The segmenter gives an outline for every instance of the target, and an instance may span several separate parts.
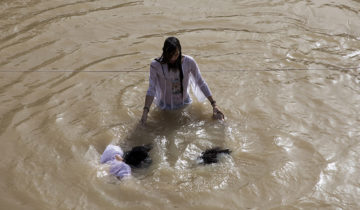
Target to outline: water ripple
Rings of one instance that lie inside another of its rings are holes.
[[[19,30],[15,33],[6,36],[0,39],[0,43],[2,43],[10,40],[18,36],[19,35],[34,29],[38,27],[44,26],[62,19],[67,18],[78,16],[83,16],[94,12],[111,10],[123,7],[139,5],[138,4],[143,1],[133,1],[135,2],[130,2],[116,5],[107,7],[102,7],[94,9],[91,9],[87,11],[70,13],[68,14],[64,14],[53,17],[42,21],[36,21],[30,24],[29,24],[22,29]]]
[[[73,71],[72,71],[70,75],[60,79],[56,82],[51,85],[50,88],[53,88],[57,86],[67,80],[73,77],[84,70],[85,69],[89,67],[105,61],[116,58],[121,57],[133,55],[139,54],[139,52],[134,52],[132,53],[128,53],[124,54],[114,55],[102,58],[91,62],[87,64],[81,66],[77,68]],[[54,72],[56,72],[55,70]]]
[[[43,43],[42,43],[33,47],[29,49],[18,53],[7,58],[6,57],[6,61],[0,63],[0,66],[8,64],[10,61],[11,63],[11,59],[17,58],[28,54],[35,50],[47,47],[57,42],[59,40],[54,40],[52,41],[47,42]]]
[[[0,121],[0,134],[2,134],[8,127],[12,122],[13,118],[14,118],[15,114],[24,108],[24,105],[19,105],[21,106],[18,106],[13,109],[7,111],[3,114],[1,114]]]
[[[337,8],[344,11],[345,12],[351,12],[355,14],[356,15],[358,15],[359,11],[355,9],[354,9],[349,6],[343,4],[335,3],[337,4],[332,4],[326,3],[328,4],[324,4],[319,7],[320,8],[328,7],[333,8]]]
[[[30,74],[29,73],[33,72],[42,67],[46,66],[59,60],[66,56],[67,55],[63,53],[61,54],[60,54],[47,60],[46,60],[40,64],[29,69],[28,71],[21,74],[20,77],[17,78],[13,81],[8,84],[1,87],[0,88],[0,93],[3,93],[7,89],[19,83],[21,83],[26,76]]]
[[[254,33],[265,34],[273,33],[271,32],[252,31],[251,30],[245,29],[226,28],[216,27],[218,28],[204,28],[186,29],[182,29],[174,31],[161,33],[151,34],[141,36],[137,37],[140,39],[145,38],[162,37],[174,35],[180,35],[186,33],[201,31],[212,31],[217,32],[221,31],[240,32]]]

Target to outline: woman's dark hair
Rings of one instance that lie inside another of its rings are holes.
[[[146,167],[150,165],[152,161],[149,155],[149,151],[151,150],[152,146],[150,145],[146,145],[144,146],[138,146],[134,147],[129,151],[124,154],[124,162],[132,167],[138,168],[142,167]]]
[[[168,65],[168,69],[173,68],[178,69],[180,73],[181,89],[181,93],[183,93],[183,81],[182,60],[182,54],[180,42],[176,37],[169,37],[165,40],[164,44],[163,49],[162,47],[163,52],[159,60],[160,60],[161,63],[165,63]],[[177,59],[174,64],[169,64],[170,60],[172,57],[176,52],[177,49],[179,51],[179,55]]]

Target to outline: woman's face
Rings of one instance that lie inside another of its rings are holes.
[[[172,64],[174,64],[178,58],[180,53],[178,49],[177,48],[175,52],[170,59],[169,63],[170,62]]]

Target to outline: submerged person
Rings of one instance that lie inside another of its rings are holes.
[[[150,68],[149,87],[147,91],[141,121],[143,125],[146,123],[150,107],[154,100],[156,105],[163,110],[173,110],[181,108],[191,103],[192,101],[189,94],[189,85],[191,85],[194,93],[199,101],[204,101],[206,97],[212,106],[213,110],[213,117],[216,119],[224,120],[224,115],[218,107],[207,84],[203,79],[201,75],[197,64],[193,58],[187,55],[182,55],[180,41],[175,37],[169,37],[164,41],[163,52],[160,58],[154,59],[151,63]]]
[[[122,150],[119,146],[109,144],[106,148],[100,158],[100,163],[110,165],[109,174],[113,175],[119,179],[122,179],[131,176],[131,168],[138,168],[150,165],[151,159],[148,154],[151,149],[151,146],[137,146],[133,148],[129,151],[125,153]]]

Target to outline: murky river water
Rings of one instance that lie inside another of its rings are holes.
[[[360,64],[360,0],[330,1],[326,0],[218,1],[184,1],[156,0],[134,1],[96,0],[61,1],[57,0],[0,0],[0,209],[272,209],[360,209]],[[177,36],[181,41],[184,53],[194,57],[227,119],[224,123],[212,121],[210,104],[195,102],[184,110],[173,112],[162,112],[152,107],[146,128],[136,127],[141,115],[148,83],[149,64],[151,59],[160,55],[163,42],[167,36]],[[100,155],[109,143],[118,144],[126,149],[138,144],[152,143],[153,164],[146,170],[135,171],[132,180],[118,181],[107,175],[106,168],[99,164]],[[197,165],[196,158],[203,150],[214,146],[222,146],[232,150],[231,156],[222,158],[219,164],[207,166]]]

